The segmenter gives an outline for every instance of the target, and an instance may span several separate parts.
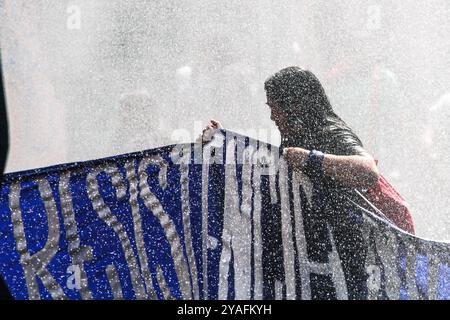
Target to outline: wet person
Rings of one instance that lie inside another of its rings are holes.
[[[313,73],[298,67],[288,67],[280,71],[266,80],[265,87],[267,98],[267,103],[271,111],[271,118],[280,130],[282,142],[280,147],[284,149],[286,159],[291,167],[302,170],[312,159],[320,164],[325,177],[337,185],[364,189],[368,189],[378,181],[379,174],[374,159],[364,148],[360,140],[347,124],[334,112],[322,86]],[[210,136],[211,130],[222,128],[221,122],[212,119],[203,132],[205,137]]]
[[[351,129],[334,111],[322,85],[312,72],[296,67],[289,67],[281,70],[268,78],[264,85],[272,119],[280,130],[281,136],[281,148],[290,168],[303,171],[317,187],[323,190],[319,207],[304,215],[306,238],[308,245],[308,258],[319,263],[328,263],[328,253],[332,250],[332,243],[328,231],[330,227],[339,254],[347,283],[348,297],[352,299],[365,298],[367,294],[366,283],[367,276],[364,264],[366,250],[362,232],[358,227],[362,221],[359,211],[353,210],[349,199],[357,199],[353,189],[365,190],[376,184],[379,178],[379,173],[373,157],[365,150],[361,141]],[[312,281],[312,299],[332,299],[337,296],[330,279],[317,274]],[[222,128],[220,122],[212,120],[203,133],[205,137],[210,135],[211,130]],[[276,252],[281,250],[274,240],[266,250]],[[275,259],[271,264],[279,264],[283,262]]]

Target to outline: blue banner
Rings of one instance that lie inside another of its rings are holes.
[[[276,147],[227,131],[218,131],[210,143],[174,145],[115,157],[8,174],[4,176],[0,197],[0,273],[16,299],[343,299],[450,299],[450,244],[424,240],[405,233],[362,208],[346,193],[332,193],[300,171],[290,171]]]

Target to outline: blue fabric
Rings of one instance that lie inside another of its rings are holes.
[[[336,216],[321,214],[327,205],[327,191],[312,183],[312,198],[309,193],[307,177],[300,185],[293,183],[293,172],[287,171],[288,187],[284,192],[281,170],[272,177],[266,167],[241,161],[243,153],[252,147],[278,154],[278,148],[222,130],[223,141],[215,146],[215,153],[224,163],[205,164],[203,153],[206,149],[193,144],[171,146],[103,159],[6,174],[0,192],[0,273],[16,299],[80,299],[87,297],[93,299],[130,299],[143,298],[210,299],[298,299],[305,297],[320,299],[350,298],[355,299],[450,299],[450,245],[421,239],[407,234],[359,207],[346,204]],[[309,290],[302,281],[302,267],[321,263],[327,271],[323,274],[308,270]],[[137,190],[137,215],[133,216],[132,184]],[[181,163],[173,157],[181,148],[186,162]],[[137,181],[131,181],[127,174],[127,165],[132,167]],[[240,140],[243,147],[228,148],[231,142]],[[338,265],[333,265],[333,251],[339,256]],[[77,260],[76,252],[91,251]],[[341,268],[345,282],[337,282]],[[57,225],[51,223],[55,206]],[[67,186],[62,183],[64,175],[70,176]],[[74,215],[75,221],[69,221],[67,210]],[[89,175],[95,172],[95,180],[89,184]],[[183,201],[183,187],[190,193]],[[141,231],[144,249],[138,244]],[[144,278],[147,270],[150,275],[150,283]],[[83,272],[86,278],[86,286],[81,282]],[[69,198],[65,199],[60,192],[68,192]],[[361,231],[356,236],[351,232],[355,228]],[[142,169],[141,164],[149,160],[149,165]],[[306,248],[307,256],[302,255],[302,245]],[[69,199],[73,209],[67,209]],[[19,239],[23,231],[25,242]],[[182,181],[183,171],[188,180]],[[14,208],[15,198],[20,206]],[[228,158],[233,159],[232,163],[225,163]]]

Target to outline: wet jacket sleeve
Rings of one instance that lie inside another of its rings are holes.
[[[327,130],[326,145],[326,152],[337,155],[367,155],[369,154],[364,148],[362,143],[358,137],[348,128],[344,128],[337,126],[332,126]]]

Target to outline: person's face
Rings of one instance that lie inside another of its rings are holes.
[[[279,105],[278,103],[272,102],[269,99],[266,104],[269,106],[271,111],[271,115],[270,119],[275,122],[276,125],[280,131],[280,132],[283,136],[289,132],[289,128],[288,123],[286,116]]]

